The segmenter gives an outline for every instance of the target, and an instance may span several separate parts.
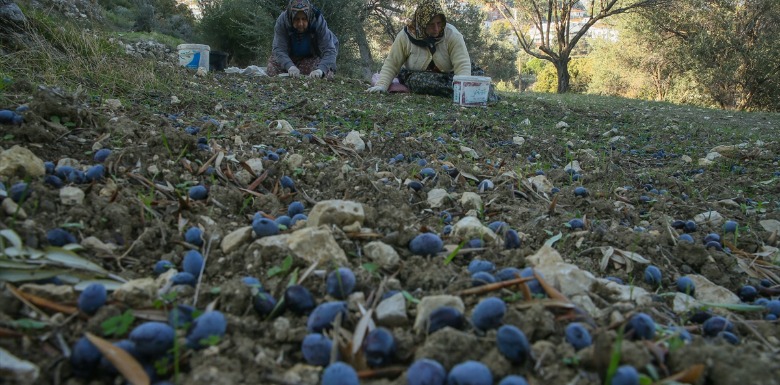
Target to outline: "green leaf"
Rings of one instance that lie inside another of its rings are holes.
[[[616,372],[620,363],[621,357],[621,348],[624,330],[622,326],[618,331],[612,350],[612,351],[605,381],[605,384],[611,384],[612,379]]]
[[[268,270],[268,278],[272,277],[276,275],[286,273],[291,268],[293,261],[292,256],[288,255],[283,261],[280,266],[275,266]]]
[[[112,336],[118,337],[123,335],[127,332],[134,321],[135,318],[132,312],[132,310],[128,309],[123,314],[115,316],[105,320],[101,323],[101,327],[103,331],[104,336]]]
[[[640,378],[639,381],[640,385],[650,385],[654,383],[653,379],[648,376],[644,374],[640,374]]]
[[[45,269],[33,270],[11,269],[0,269],[0,281],[15,282],[37,281],[38,280],[50,278],[69,272],[64,269]]]
[[[50,118],[50,122],[58,124],[61,124],[61,120],[59,116],[55,115],[52,115]]]
[[[221,288],[219,287],[212,287],[210,291],[211,294],[220,294],[221,292]]]
[[[10,323],[11,327],[15,328],[24,329],[41,329],[45,328],[49,326],[47,323],[35,320],[29,319],[21,319],[17,320],[12,320]]]
[[[217,345],[220,341],[221,340],[220,336],[216,335],[211,335],[198,341],[201,346],[213,346]]]
[[[38,269],[40,268],[40,264],[36,264],[26,263],[22,261],[16,260],[0,259],[0,268],[5,269],[31,270]]]
[[[6,230],[0,230],[0,236],[9,240],[13,246],[17,248],[17,249],[21,249],[23,248],[23,244],[21,239],[15,231],[8,229],[4,229]]]
[[[102,279],[89,279],[80,281],[74,286],[74,290],[78,291],[82,291],[91,284],[96,283],[102,284],[108,292],[112,292],[118,289],[123,283],[118,281]]]
[[[552,247],[554,243],[555,243],[562,238],[562,233],[559,232],[558,234],[552,237],[545,241],[544,245]]]
[[[403,291],[402,292],[403,296],[405,297],[407,301],[417,304],[418,303],[421,301],[411,295],[412,294],[405,290]]]
[[[62,266],[77,269],[91,271],[102,274],[107,274],[107,271],[98,265],[81,257],[75,253],[65,249],[56,247],[49,247],[44,250],[45,252],[44,258],[49,261],[54,262]]]
[[[368,262],[361,265],[363,269],[372,274],[378,273],[379,269],[379,265],[375,263]]]
[[[703,302],[700,304],[706,307],[711,307],[722,308],[734,311],[741,311],[748,312],[763,311],[767,309],[764,306],[756,305],[739,304],[717,303],[713,303]]]
[[[299,270],[300,269],[296,268],[291,275],[289,280],[288,282],[288,286],[294,285],[297,283]]]
[[[462,247],[465,245],[466,241],[464,240],[448,255],[444,262],[445,265],[449,264],[454,258]]]

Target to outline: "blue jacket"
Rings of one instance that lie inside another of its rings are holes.
[[[339,44],[337,37],[330,31],[324,18],[319,11],[314,11],[309,23],[309,27],[305,33],[310,34],[313,49],[316,56],[320,57],[319,69],[326,73],[330,70],[335,71],[336,67],[336,60]],[[291,50],[291,43],[297,33],[290,22],[291,18],[288,14],[288,11],[283,11],[276,21],[272,52],[277,63],[287,71],[294,64],[290,56]]]

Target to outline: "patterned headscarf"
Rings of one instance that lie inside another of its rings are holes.
[[[441,15],[445,24],[446,24],[446,18],[443,9],[437,0],[421,0],[418,5],[410,22],[408,30],[413,33],[413,37],[420,40],[425,40],[428,38],[436,39],[440,36],[427,36],[426,29],[427,24],[437,15]]]
[[[292,25],[293,19],[296,14],[300,11],[304,12],[307,16],[310,26],[314,15],[314,10],[312,5],[309,0],[290,0],[287,7],[287,14],[289,19],[290,25]]]

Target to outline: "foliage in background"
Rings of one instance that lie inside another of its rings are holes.
[[[592,67],[590,59],[584,57],[571,59],[569,66],[570,80],[570,92],[584,93],[587,89],[592,77]],[[557,71],[554,65],[545,61],[540,61],[544,64],[537,73],[536,81],[531,88],[536,92],[542,92],[553,93],[557,92],[558,82],[557,75]]]
[[[193,39],[196,20],[191,11],[186,5],[177,3],[176,0],[98,0],[98,4],[105,10],[111,28],[121,31],[148,32],[156,32],[168,35],[187,41]]]
[[[553,64],[556,70],[557,85],[556,92],[561,93],[570,92],[570,80],[569,65],[574,54],[574,50],[581,42],[590,28],[598,22],[614,16],[635,10],[661,6],[671,0],[638,0],[590,2],[586,8],[589,16],[578,25],[573,25],[573,11],[582,6],[579,1],[529,0],[508,1],[502,0],[484,0],[488,3],[493,4],[510,23],[522,49],[529,55],[548,61]]]
[[[283,7],[279,1],[267,0],[208,0],[201,2],[202,16],[198,26],[198,35],[203,43],[208,44],[212,50],[220,50],[229,53],[231,65],[244,67],[250,64],[258,65],[265,62],[270,54],[275,21]]]
[[[138,99],[148,97],[149,92],[156,93],[164,92],[170,88],[172,79],[183,77],[175,67],[161,67],[154,61],[133,58],[126,55],[122,46],[112,39],[115,34],[87,29],[81,20],[76,22],[42,10],[24,7],[23,9],[28,21],[24,37],[19,40],[2,40],[2,47],[7,53],[0,56],[0,73],[10,80],[25,80],[17,84],[43,85],[49,87],[56,86],[72,89],[80,88],[86,93],[98,99],[103,98]]]
[[[730,0],[676,0],[674,6],[674,12],[646,12],[645,16],[655,34],[672,41],[676,49],[665,58],[671,62],[679,63],[681,72],[686,74],[686,78],[696,82],[689,87],[702,89],[720,108],[735,109],[770,109],[777,110],[780,106],[780,38],[780,2],[773,0],[736,1]]]
[[[675,42],[660,40],[658,35],[649,30],[649,23],[642,23],[638,16],[632,15],[620,18],[616,26],[620,37],[616,42],[605,39],[594,39],[589,57],[593,63],[593,75],[587,90],[588,93],[605,95],[611,95],[654,100],[666,100],[673,82],[680,75],[678,66],[666,59]]]

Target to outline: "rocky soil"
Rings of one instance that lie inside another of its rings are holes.
[[[7,88],[5,109],[21,107],[22,125],[2,124],[0,174],[10,197],[3,200],[0,227],[16,234],[27,252],[14,254],[10,233],[5,231],[0,314],[0,343],[7,363],[14,357],[28,364],[4,370],[2,383],[69,384],[123,383],[122,377],[95,368],[86,378],[77,376],[68,358],[75,343],[88,332],[115,342],[144,321],[167,321],[169,312],[181,303],[224,313],[227,332],[206,349],[177,349],[178,362],[143,363],[154,379],[184,384],[319,384],[322,367],[307,365],[300,351],[309,316],[282,310],[271,316],[259,316],[252,307],[256,291],[241,279],[256,276],[267,293],[280,300],[289,282],[305,285],[319,303],[336,300],[326,294],[325,274],[340,266],[352,268],[358,281],[347,314],[328,335],[337,341],[341,359],[356,368],[363,384],[406,384],[406,368],[418,358],[434,358],[447,369],[471,359],[489,366],[496,384],[508,374],[522,374],[530,384],[603,384],[613,358],[634,367],[653,383],[730,384],[780,384],[780,329],[765,306],[747,306],[736,293],[746,284],[758,288],[759,298],[774,299],[778,294],[779,168],[776,136],[780,115],[705,110],[645,102],[549,95],[513,94],[486,108],[463,108],[443,98],[407,95],[368,95],[361,81],[339,77],[332,81],[186,73],[182,85],[127,99],[103,99],[50,86],[15,82]],[[486,297],[504,298],[508,308],[500,323],[520,327],[532,344],[532,354],[521,364],[509,362],[497,349],[495,329],[480,331],[470,324],[426,333],[426,315],[444,303],[460,309],[469,321],[476,304]],[[533,267],[547,285],[534,295],[523,282],[473,291],[468,265],[474,258],[494,262],[496,269]],[[52,253],[46,231],[61,227],[76,237],[75,254],[93,264],[69,270],[52,260],[34,271],[55,280],[19,279],[20,266],[42,261],[31,249]],[[358,346],[369,319],[392,332],[398,348],[387,367],[369,369]],[[90,181],[64,178],[62,187],[47,183],[44,161],[88,171],[99,149],[110,149],[103,176]],[[303,203],[307,217],[273,236],[258,237],[250,227],[257,212],[273,220],[284,215],[294,200]],[[97,278],[109,287],[109,302],[90,317],[77,310],[79,290]],[[201,279],[192,285],[171,283],[188,250],[198,250],[206,260]],[[718,314],[733,322],[738,344],[702,333],[702,320]],[[624,329],[628,319],[642,311],[658,324],[651,340],[634,340]],[[413,255],[408,243],[424,231],[441,235],[445,248],[434,255]],[[577,352],[565,339],[565,327],[580,321],[592,335],[594,344]],[[487,224],[502,220],[521,237],[519,247],[505,243],[505,228],[493,232]],[[104,322],[119,319],[129,310],[132,315],[130,328],[107,335]],[[647,284],[643,270],[652,263],[663,273],[660,285]],[[693,297],[677,290],[676,281],[686,275],[697,285]],[[30,197],[13,202],[13,184],[28,182]],[[184,241],[190,227],[203,230],[202,246]],[[155,275],[154,268],[160,259],[170,261],[175,269]],[[190,199],[191,186],[205,186],[207,199]],[[718,247],[703,243],[710,232],[721,236]],[[692,341],[683,341],[676,326],[691,332]],[[723,231],[727,220],[739,224],[736,232]],[[674,221],[695,221],[695,229],[682,227]],[[577,187],[588,189],[585,197],[574,194]],[[584,227],[567,225],[578,217]],[[685,232],[694,243],[678,239]],[[280,182],[287,175],[295,186]]]

